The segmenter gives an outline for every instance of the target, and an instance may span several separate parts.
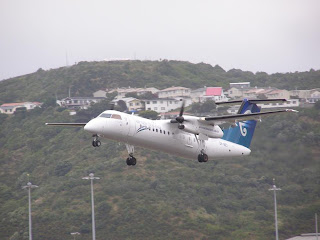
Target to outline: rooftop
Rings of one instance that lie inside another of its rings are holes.
[[[172,86],[172,87],[161,90],[159,92],[169,91],[178,90],[187,90],[190,88],[180,87],[176,87]]]
[[[21,102],[19,103],[5,103],[0,106],[3,107],[11,107],[20,106],[30,103],[28,104],[32,103],[36,105],[40,105],[42,103],[38,102]]]
[[[222,92],[222,87],[207,87],[206,90],[206,96],[221,96]]]

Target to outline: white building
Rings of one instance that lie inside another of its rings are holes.
[[[156,88],[150,87],[152,88],[132,88],[128,87],[130,88],[119,88],[108,91],[108,93],[118,92],[117,98],[120,99],[126,97],[126,94],[131,93],[135,93],[139,96],[144,94],[150,92],[153,94],[157,94],[159,90]]]
[[[197,102],[199,103],[203,101],[203,96],[205,96],[206,92],[206,86],[202,87],[204,88],[200,88],[193,90],[191,90],[190,96],[193,102]]]
[[[191,92],[191,90],[190,88],[180,87],[176,87],[172,86],[174,87],[167,88],[159,91],[158,93],[158,97],[161,98],[167,98],[184,97],[189,97]]]
[[[244,92],[248,90],[249,89],[240,89],[233,87],[231,88],[226,91],[226,95],[230,98],[234,99],[238,99],[243,98]]]
[[[202,103],[209,99],[214,101],[217,102],[228,101],[228,99],[223,90],[222,87],[203,87],[205,88],[201,88],[194,90],[192,90],[190,95],[192,99],[193,102],[200,102]]]
[[[311,93],[310,97],[308,97],[306,98],[306,102],[314,104],[312,103],[315,103],[320,100],[320,91],[313,91],[315,92]]]
[[[94,98],[95,97],[104,97],[105,99],[107,92],[106,90],[99,90],[93,93]]]
[[[19,108],[25,108],[27,110],[31,110],[37,107],[41,107],[42,103],[36,102],[22,102],[18,103],[5,103],[0,106],[0,112],[6,114],[12,114]]]
[[[105,99],[104,97],[68,97],[61,100],[57,100],[57,104],[61,106],[61,107],[65,107],[69,109],[88,109],[91,105],[91,104],[99,102]]]
[[[222,87],[207,87],[206,90],[205,95],[203,97],[203,101],[201,102],[205,102],[207,100],[212,100],[216,102],[221,102],[228,101],[228,99],[226,95],[224,93]]]
[[[246,89],[250,88],[250,82],[239,82],[235,83],[230,83],[230,90],[231,88],[242,89]]]
[[[127,107],[128,111],[140,111],[145,109],[145,105],[143,100],[138,99],[130,97],[126,98],[116,99],[112,102],[117,102],[121,100],[125,102]]]
[[[175,110],[175,109],[179,109],[181,108],[183,99],[179,98],[169,98],[165,99],[159,99],[145,100],[145,110],[150,110],[155,111],[159,113],[169,112]],[[190,98],[189,99],[185,99],[185,107],[189,106],[192,102]]]

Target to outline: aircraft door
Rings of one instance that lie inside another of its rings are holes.
[[[124,129],[123,134],[127,136],[133,136],[135,132],[135,122],[129,117],[131,116],[125,116],[124,118],[123,127]]]

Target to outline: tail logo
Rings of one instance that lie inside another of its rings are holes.
[[[241,122],[239,122],[239,126],[241,135],[244,137],[247,135],[247,128],[245,128],[245,123]]]

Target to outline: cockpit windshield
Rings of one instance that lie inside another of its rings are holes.
[[[116,114],[112,114],[112,117],[110,118],[119,119],[121,120],[122,119],[120,115]]]
[[[99,117],[110,118],[111,118],[112,115],[111,114],[103,113],[99,115]]]
[[[121,120],[122,119],[120,115],[118,114],[113,114],[103,113],[99,115],[99,117],[108,118],[118,119]]]

